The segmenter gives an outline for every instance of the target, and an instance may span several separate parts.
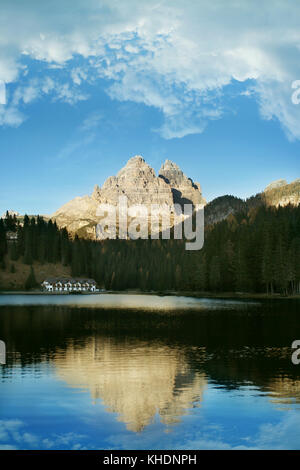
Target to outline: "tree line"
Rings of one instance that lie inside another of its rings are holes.
[[[159,291],[232,292],[300,294],[300,207],[288,206],[279,208],[262,206],[240,211],[215,224],[206,226],[204,248],[199,251],[185,251],[185,240],[115,240],[93,241],[70,236],[66,229],[60,229],[52,220],[46,221],[41,216],[33,217],[24,216],[23,223],[7,213],[6,218],[0,220],[0,268],[5,269],[5,258],[14,261],[19,260],[31,266],[34,262],[45,263],[60,263],[71,268],[71,276],[83,276],[95,279],[98,285],[110,290],[134,289],[138,288],[144,291]],[[36,282],[33,268],[27,281],[27,288],[32,287]],[[8,231],[17,233],[17,240],[8,242],[6,235]]]

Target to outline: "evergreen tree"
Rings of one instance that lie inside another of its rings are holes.
[[[7,251],[6,231],[6,229],[2,217],[1,219],[0,217],[0,262],[4,260],[4,257]]]
[[[218,256],[213,256],[210,265],[209,277],[209,281],[210,287],[212,291],[216,291],[220,290],[221,284],[220,260]]]
[[[36,280],[34,270],[32,266],[30,268],[30,272],[28,277],[25,283],[25,289],[28,290],[37,286],[38,284]]]

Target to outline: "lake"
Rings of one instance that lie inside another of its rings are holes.
[[[300,449],[300,366],[292,363],[292,342],[300,337],[300,300],[270,300],[200,299],[170,296],[115,294],[96,295],[0,295],[0,339],[6,343],[6,365],[0,365],[0,449]]]

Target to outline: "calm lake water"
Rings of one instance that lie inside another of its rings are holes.
[[[168,296],[128,295],[103,295],[77,296],[0,295],[0,337],[7,345],[7,363],[0,366],[0,449],[196,449],[300,449],[300,365],[293,365],[291,343],[300,337],[300,300],[249,301],[198,299]]]

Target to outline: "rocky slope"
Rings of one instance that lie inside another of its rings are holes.
[[[141,156],[135,156],[129,160],[125,166],[119,172],[116,176],[112,176],[107,179],[101,188],[95,186],[92,198],[99,203],[107,203],[117,205],[120,196],[126,195],[128,199],[128,205],[139,204],[143,204],[147,205],[154,204],[166,204],[169,206],[173,205],[172,187],[162,179],[156,176],[154,170],[145,161]]]
[[[197,204],[201,204],[204,202],[203,200],[200,183],[194,182],[184,174],[180,168],[176,164],[169,160],[166,160],[159,171],[159,175],[165,182],[171,186],[173,195],[173,199],[175,203],[183,204],[187,204],[192,203],[193,205]]]
[[[87,195],[82,197],[77,197],[65,204],[50,217],[55,220],[58,226],[62,228],[66,227],[69,233],[90,238],[94,238],[95,234],[95,224],[97,223],[96,212],[98,205],[97,201],[92,197]]]
[[[99,204],[107,203],[117,205],[120,196],[127,196],[129,206],[135,204],[143,204],[148,207],[154,203],[171,211],[174,203],[182,205],[187,204],[207,204],[203,198],[200,184],[187,177],[174,162],[168,160],[160,167],[158,177],[152,167],[148,165],[142,157],[138,155],[128,160],[127,164],[122,168],[116,176],[109,177],[104,183],[102,187],[95,185],[93,193],[82,197],[77,197],[60,208],[52,216],[60,227],[66,227],[70,233],[84,237],[95,238],[96,234],[95,228],[100,219],[96,215],[96,211]],[[282,179],[269,184],[264,191],[246,200],[229,195],[218,197],[205,206],[205,221],[206,225],[217,223],[230,215],[242,211],[247,211],[260,205],[284,206],[288,204],[298,205],[300,201],[300,178],[290,183]],[[174,213],[170,225],[176,225],[179,220]]]
[[[248,211],[253,208],[257,207],[264,204],[268,206],[285,206],[289,204],[298,206],[300,202],[300,179],[297,179],[289,184],[284,180],[279,180],[271,183],[265,188],[263,192],[245,200],[229,195],[219,197],[210,202],[205,208],[205,221],[206,225],[213,224],[225,219],[231,214],[243,211]]]
[[[299,205],[300,201],[300,177],[289,184],[284,180],[280,180],[280,184],[274,185],[274,183],[267,186],[264,191],[264,195],[267,205],[273,205],[277,207],[280,206],[285,206],[289,204],[295,205]]]
[[[129,160],[116,176],[112,176],[107,179],[101,188],[97,184],[91,196],[77,197],[66,204],[56,211],[51,217],[56,220],[57,224],[61,227],[65,227],[72,233],[91,238],[95,238],[95,227],[99,220],[96,214],[97,206],[108,203],[114,205],[118,204],[120,195],[128,197],[128,206],[135,204],[143,204],[148,207],[152,204],[157,204],[171,210],[174,204],[177,203],[181,205],[189,203],[196,204],[205,204],[199,183],[195,183],[183,173],[179,167],[168,159],[162,166],[158,176],[157,177],[153,169],[145,161],[141,156],[135,156]]]

